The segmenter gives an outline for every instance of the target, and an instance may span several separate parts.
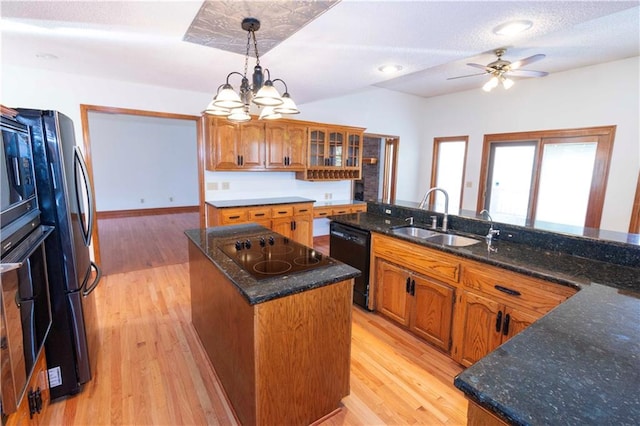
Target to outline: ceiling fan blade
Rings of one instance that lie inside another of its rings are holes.
[[[521,67],[539,60],[543,59],[547,56],[543,54],[538,54],[513,62],[509,65],[511,70],[515,70],[521,68]]]
[[[506,73],[508,74],[519,77],[543,77],[549,74],[548,72],[541,71],[527,70],[523,70],[518,69],[514,70],[511,70]]]
[[[493,70],[490,68],[484,65],[473,63],[467,63],[467,65],[473,67],[482,69],[488,72],[492,72]]]
[[[484,75],[488,74],[485,72],[483,72],[481,73],[472,74],[460,76],[447,78],[447,80],[451,80],[470,77]]]

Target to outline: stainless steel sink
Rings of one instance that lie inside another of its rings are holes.
[[[480,241],[475,239],[457,235],[445,234],[438,234],[427,238],[427,240],[434,243],[443,245],[447,246],[460,247],[468,246],[479,243]]]
[[[446,234],[414,226],[405,226],[393,229],[390,231],[397,235],[403,235],[421,239],[436,244],[455,247],[461,247],[468,246],[479,243],[480,241],[475,239],[458,235]]]
[[[412,237],[426,239],[435,236],[439,235],[438,233],[433,231],[418,227],[412,226],[407,226],[394,229],[391,232],[395,234],[404,235]]]

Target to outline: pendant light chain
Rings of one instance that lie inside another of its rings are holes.
[[[244,77],[248,76],[247,75],[248,69],[248,62],[250,47],[251,33],[252,35],[253,31],[249,31],[247,34],[246,54],[245,55],[244,73]],[[255,34],[254,36],[254,41],[255,39]]]
[[[255,31],[251,30],[253,31],[250,31],[251,35],[253,36],[254,48],[256,59],[256,65],[260,65],[260,63],[258,49],[257,43],[255,35]],[[248,56],[248,51],[247,54]]]

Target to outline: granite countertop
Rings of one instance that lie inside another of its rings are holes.
[[[637,424],[640,417],[640,314],[640,267],[622,266],[543,250],[501,240],[495,244],[496,252],[488,251],[485,242],[461,248],[441,246],[410,237],[391,234],[391,228],[406,225],[402,219],[362,213],[332,217],[337,222],[388,235],[477,261],[483,262],[580,289],[578,293],[456,377],[454,384],[475,402],[513,424]]]
[[[366,205],[366,201],[354,200],[322,200],[320,201],[315,201],[314,206],[315,207],[319,208],[320,207],[326,207],[346,205],[353,205],[362,204]]]
[[[220,208],[243,207],[247,207],[271,205],[292,204],[309,202],[313,204],[316,200],[299,197],[276,197],[274,198],[248,199],[220,200],[206,201],[206,203],[214,207]]]
[[[271,230],[256,224],[246,224],[226,226],[221,226],[213,228],[186,230],[185,234],[235,286],[251,305],[282,297],[346,280],[360,275],[360,271],[350,266],[337,261],[333,264],[324,267],[277,277],[259,280],[255,279],[241,268],[229,257],[221,251],[218,247],[249,237],[274,234]]]

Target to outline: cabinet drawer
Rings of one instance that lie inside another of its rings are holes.
[[[355,205],[351,207],[351,213],[366,212],[367,206],[365,205]]]
[[[516,304],[521,306],[544,314],[561,303],[576,292],[575,289],[557,284],[552,284],[516,273],[505,271],[490,267],[471,265],[463,265],[462,282],[465,287],[480,291],[485,294],[504,301],[510,305]]]
[[[271,209],[272,214],[272,218],[287,217],[293,216],[293,206],[289,205],[285,205],[281,206],[275,207]]]
[[[329,216],[332,214],[332,209],[329,207],[323,207],[319,208],[314,208],[314,218],[321,218]]]
[[[302,215],[309,214],[313,212],[313,208],[312,204],[304,204],[300,205],[294,205],[294,213],[297,217],[297,215]]]
[[[332,209],[332,214],[335,215],[346,214],[351,213],[351,208],[350,210],[349,206],[345,206],[341,207],[337,207]]]
[[[248,216],[250,220],[259,220],[270,219],[271,217],[271,208],[261,208],[259,209],[252,209],[248,211]]]
[[[248,221],[248,215],[246,210],[242,209],[225,209],[220,211],[221,221],[223,225],[227,224],[242,223]]]
[[[419,245],[389,237],[373,234],[373,243],[374,255],[385,258],[413,270],[428,276],[454,283],[459,283],[461,265],[456,257],[446,255]]]

